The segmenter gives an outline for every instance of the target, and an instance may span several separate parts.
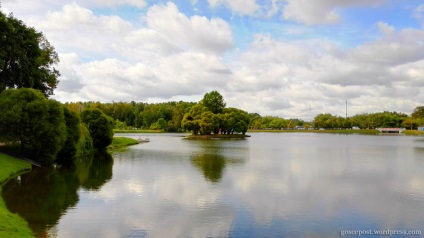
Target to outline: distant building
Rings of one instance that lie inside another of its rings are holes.
[[[418,131],[424,131],[424,126],[419,126],[418,129]]]

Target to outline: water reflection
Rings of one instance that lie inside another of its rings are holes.
[[[195,140],[192,142],[194,146],[201,149],[192,153],[190,158],[191,164],[200,170],[203,174],[205,180],[215,183],[219,182],[221,180],[225,167],[230,164],[233,165],[243,163],[247,157],[246,150],[240,150],[239,146],[237,152],[237,147],[231,147],[230,152],[232,149],[232,154],[228,154],[229,150],[228,146],[228,144],[234,142],[230,140],[219,140],[221,141],[213,140]]]
[[[55,225],[61,217],[70,207],[74,207],[79,201],[79,197],[77,191],[80,186],[86,189],[98,189],[112,178],[112,174],[113,160],[111,155],[103,152],[87,157],[77,159],[75,165],[44,167],[35,169],[31,172],[23,175],[18,179],[11,181],[3,187],[2,195],[9,210],[14,213],[18,213],[22,217],[29,223],[31,228],[38,237],[47,237],[46,229]]]
[[[224,157],[219,155],[211,154],[199,154],[201,155],[196,155],[191,157],[191,163],[202,171],[205,179],[212,182],[219,182],[221,179],[223,170],[225,167],[226,161]]]
[[[126,151],[113,154],[113,179],[110,178],[112,168],[108,169],[110,175],[98,176],[100,181],[111,180],[105,185],[85,181],[101,172],[91,171],[92,164],[76,173],[78,187],[87,186],[78,191],[79,202],[70,209],[50,231],[52,237],[231,237],[339,237],[342,229],[424,229],[424,154],[422,141],[417,141],[413,137],[304,134],[265,134],[259,133],[244,141],[189,141],[169,135],[152,135],[150,143],[131,147]]]

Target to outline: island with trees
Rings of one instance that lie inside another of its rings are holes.
[[[188,138],[240,138],[249,137],[246,134],[250,120],[248,113],[242,110],[235,108],[225,108],[226,104],[221,94],[217,91],[213,91],[205,94],[203,99],[197,104],[190,108],[187,113],[184,114],[181,124],[183,130],[192,132],[192,136]]]

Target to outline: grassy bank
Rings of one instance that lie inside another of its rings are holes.
[[[370,129],[350,130],[334,130],[330,129],[328,130],[248,130],[248,132],[265,132],[284,133],[295,133],[293,132],[300,133],[329,133],[348,134],[376,134],[380,132],[378,130]]]
[[[409,135],[424,135],[424,131],[412,130],[407,130],[403,132],[404,134]]]
[[[115,149],[124,147],[132,145],[138,144],[140,143],[136,140],[131,138],[125,137],[113,137],[113,139],[111,145],[108,146],[109,149]]]
[[[7,208],[1,196],[0,197],[0,237],[34,237],[34,236],[26,221],[22,218],[16,214],[11,213]],[[10,179],[20,174],[31,170],[31,166],[29,163],[19,160],[7,155],[0,153],[0,164],[2,165],[0,169],[0,184],[2,185]],[[0,194],[1,192],[1,185],[0,187]]]
[[[302,133],[325,133],[346,134],[377,134],[381,133],[377,130],[373,129],[362,129],[358,130],[248,130],[248,132],[259,132],[280,133],[295,133],[293,132]],[[401,134],[410,135],[424,135],[424,131],[412,130],[406,130],[401,133]]]
[[[113,129],[114,133],[164,133],[164,131],[162,130],[143,130],[139,129],[141,130],[136,129],[132,130],[125,130]]]

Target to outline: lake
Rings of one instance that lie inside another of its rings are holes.
[[[424,137],[393,135],[352,135],[309,133],[250,133],[252,137],[245,139],[187,140],[180,134],[121,134],[115,136],[148,137],[151,141],[108,154],[100,154],[92,158],[80,158],[76,166],[35,169],[30,173],[23,175],[4,186],[2,195],[9,209],[25,218],[38,237],[301,237],[340,237],[348,232],[389,230],[399,232],[424,231]]]

